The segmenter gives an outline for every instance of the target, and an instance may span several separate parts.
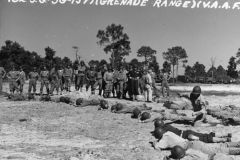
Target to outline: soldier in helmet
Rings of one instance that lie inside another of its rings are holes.
[[[18,82],[18,86],[20,86],[20,91],[21,95],[23,91],[23,87],[25,83],[26,77],[26,75],[24,71],[23,70],[22,66],[20,66],[20,77]]]
[[[70,68],[70,64],[68,64],[66,68],[64,70],[63,75],[65,83],[65,87],[68,92],[71,92],[70,87],[71,89],[71,80],[73,76],[73,72],[71,66]]]
[[[104,74],[104,78],[103,78],[106,84],[104,92],[104,96],[107,97],[109,97],[111,92],[112,92],[113,82],[113,74],[112,70],[113,72],[111,65],[108,69],[108,71]]]
[[[116,68],[113,72],[113,85],[112,89],[113,97],[115,97],[115,91],[116,93],[118,98],[117,88],[118,82],[119,68],[117,70]]]
[[[2,81],[6,74],[6,72],[4,68],[2,67],[0,67],[0,94],[2,94]]]
[[[29,80],[29,84],[28,93],[31,94],[31,91],[33,87],[33,93],[35,96],[36,90],[37,81],[39,77],[38,71],[37,73],[36,67],[34,67],[32,73],[31,71],[28,75]]]
[[[227,155],[221,153],[209,155],[202,152],[194,149],[190,149],[184,150],[182,146],[176,145],[171,150],[171,155],[169,156],[164,157],[163,160],[177,159],[180,160],[233,160],[233,158]]]
[[[47,93],[48,95],[50,91],[49,90],[49,72],[46,67],[45,65],[43,68],[43,72],[42,70],[40,73],[41,84],[40,91],[41,96],[43,93],[43,89],[45,85]]]
[[[15,66],[12,66],[12,70],[9,72],[8,72],[7,76],[9,80],[9,86],[11,94],[14,94],[15,89],[18,93],[19,91],[19,90],[17,82],[20,78],[20,74],[18,70],[17,72],[15,69]]]
[[[145,104],[135,106],[137,105],[129,105],[121,103],[116,103],[118,104],[113,105],[111,109],[111,112],[116,113],[122,113],[127,114],[125,113],[130,113],[132,114],[132,118],[138,118],[139,114],[141,114],[141,111],[147,110],[151,110],[153,108],[151,107],[147,107],[147,105]]]
[[[121,99],[123,98],[123,94],[126,81],[127,83],[127,78],[126,74],[123,70],[123,66],[121,66],[120,65],[118,74],[117,79],[117,97]]]
[[[226,142],[231,141],[232,133],[219,132],[203,133],[196,132],[192,130],[181,130],[175,127],[168,123],[164,123],[163,120],[157,119],[154,123],[155,128],[160,127],[167,131],[169,131],[174,133],[179,136],[180,136],[185,139],[192,140],[198,140],[207,143],[213,143]]]
[[[231,155],[240,155],[240,148],[237,148],[240,146],[240,142],[228,142],[222,143],[210,144],[199,141],[189,141],[179,136],[172,132],[167,131],[160,127],[156,127],[153,133],[153,134],[156,139],[158,139],[158,141],[157,142],[153,142],[153,146],[156,150],[160,151],[164,149],[171,149],[175,146],[177,145],[181,146],[184,150],[191,149],[197,150],[209,155],[212,155],[217,153],[221,153]],[[179,154],[179,158],[182,158],[183,154],[181,157]]]
[[[94,66],[92,66],[91,65],[90,70],[87,71],[86,76],[87,82],[88,80],[86,87],[86,88],[87,93],[89,88],[91,85],[91,94],[95,94],[94,85],[96,81],[97,75],[95,71],[94,70]]]

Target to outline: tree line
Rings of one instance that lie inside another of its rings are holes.
[[[212,76],[219,79],[230,77],[234,78],[238,78],[238,73],[236,69],[237,64],[240,64],[240,49],[238,51],[235,57],[231,57],[229,61],[228,69],[226,71],[221,65],[216,68],[213,64],[210,69],[206,73],[204,65],[197,62],[192,66],[186,65],[188,56],[186,51],[183,47],[179,46],[172,47],[167,49],[167,51],[162,53],[163,59],[165,60],[163,64],[162,69],[160,69],[159,64],[156,57],[157,51],[153,49],[149,46],[141,46],[137,51],[136,56],[144,58],[144,61],[140,61],[136,58],[133,58],[130,62],[126,62],[125,57],[131,53],[131,45],[129,36],[123,32],[124,26],[112,24],[107,26],[105,30],[99,30],[96,36],[98,45],[103,48],[103,50],[106,54],[110,54],[109,63],[105,59],[99,60],[91,60],[86,63],[90,66],[100,67],[104,65],[112,66],[113,68],[117,68],[121,65],[126,66],[130,64],[134,64],[141,68],[145,66],[151,66],[158,75],[162,71],[168,72],[172,71],[173,80],[175,75],[178,76],[178,71],[180,67],[185,68],[185,75],[191,78],[196,78],[200,76]],[[44,49],[45,53],[45,56],[41,56],[35,52],[31,52],[27,50],[18,43],[10,40],[5,41],[5,45],[1,47],[0,54],[0,63],[8,72],[11,68],[11,65],[16,65],[16,67],[22,66],[25,72],[28,73],[31,71],[32,67],[36,67],[40,70],[44,65],[50,70],[54,66],[59,67],[60,65],[64,67],[68,64],[72,66],[75,70],[79,64],[81,60],[81,56],[78,56],[78,52],[79,48],[77,46],[73,46],[73,49],[76,49],[76,58],[73,62],[66,56],[62,58],[56,55],[56,51],[49,47],[49,46]],[[235,59],[239,58],[238,60]]]

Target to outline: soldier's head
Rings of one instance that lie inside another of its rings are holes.
[[[19,69],[21,71],[23,71],[23,67],[21,65]]]
[[[67,68],[70,68],[70,64],[69,65],[68,63]]]
[[[120,72],[123,72],[123,66],[120,66],[119,69]]]
[[[138,68],[136,64],[134,66],[134,70],[137,70]]]
[[[15,66],[13,64],[12,69],[12,71],[15,71]]]
[[[35,68],[37,67],[33,67],[33,70],[35,73],[37,69]]]
[[[177,145],[175,146],[171,149],[171,154],[169,158],[176,159],[182,159],[185,155],[185,151],[181,146]]]
[[[154,137],[157,139],[161,139],[162,137],[166,132],[163,128],[159,127],[157,127],[156,129],[155,127],[154,133]]]
[[[90,66],[90,70],[93,71],[94,70],[94,66]]]
[[[133,115],[132,113],[131,118],[137,118],[141,116],[141,110],[137,108],[136,107],[133,111]]]
[[[81,59],[80,65],[83,66],[85,65],[84,61],[82,60]]]
[[[111,66],[108,68],[108,72],[112,72],[113,70]]]
[[[192,91],[191,94],[192,97],[197,98],[199,97],[201,93],[201,89],[200,86],[195,86]]]
[[[148,71],[150,73],[152,73],[152,68],[149,68]]]
[[[44,71],[47,70],[46,66],[43,66],[43,69]]]
[[[141,114],[141,118],[139,118],[143,121],[151,118],[151,117],[150,113],[146,112],[144,112]]]

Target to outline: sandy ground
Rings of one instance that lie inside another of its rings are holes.
[[[35,160],[41,159],[48,160],[137,160],[153,160],[160,159],[165,155],[169,155],[169,151],[158,152],[153,149],[150,142],[156,141],[150,132],[154,129],[153,123],[140,123],[135,119],[131,119],[130,114],[116,114],[112,113],[108,110],[104,111],[98,111],[96,106],[91,106],[83,108],[76,108],[70,105],[59,103],[34,101],[12,102],[6,100],[6,97],[0,96],[0,124],[1,128],[0,137],[0,159]],[[181,124],[173,124],[180,129],[191,129],[204,133],[212,131],[229,132],[233,132],[233,141],[240,141],[240,126],[234,126],[200,127],[195,128]],[[234,105],[239,106],[240,96],[236,95],[223,96],[206,96],[206,100],[212,105]],[[88,93],[71,92],[68,96],[73,98],[84,97],[88,97]],[[131,104],[141,104],[144,102],[128,102],[128,101],[109,98],[109,103],[112,104],[118,101]],[[153,103],[147,105],[156,109],[163,109],[162,104]],[[6,83],[3,90],[8,90],[8,86]],[[208,116],[208,119],[214,121],[213,117]],[[26,84],[24,90],[27,91],[27,86]],[[240,158],[235,156],[235,160]]]

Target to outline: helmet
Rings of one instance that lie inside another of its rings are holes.
[[[155,120],[154,124],[155,128],[160,127],[161,127],[165,124],[164,123],[162,120],[158,119],[156,120]]]
[[[90,66],[90,69],[94,69],[94,67],[92,66]]]
[[[65,97],[65,100],[64,101],[66,104],[70,104],[71,100],[69,97]]]
[[[34,99],[34,95],[30,94],[29,93],[28,98],[29,100]]]
[[[137,108],[136,107],[133,111],[132,118],[138,118],[138,117],[141,113],[141,111]]]
[[[116,106],[116,110],[119,111],[123,109],[123,105],[120,103],[119,102]]]
[[[179,159],[184,157],[185,153],[185,151],[181,146],[177,145],[175,146],[171,149],[171,158],[175,159]]]
[[[101,108],[106,109],[108,109],[108,101],[105,100],[101,100],[100,103]]]
[[[200,86],[195,86],[192,91],[193,94],[201,94],[201,90]]]
[[[51,97],[48,95],[45,97],[45,101],[51,101]]]
[[[76,105],[81,105],[82,101],[82,98],[80,98],[76,100]]]
[[[151,117],[150,113],[146,112],[143,112],[141,115],[141,120],[145,120],[150,118]]]
[[[157,127],[156,129],[155,127],[154,134],[154,135],[156,139],[161,139],[164,133],[166,133],[166,132],[163,128],[159,127]]]
[[[116,110],[116,104],[114,105],[112,105],[111,110],[111,112]]]
[[[65,102],[65,97],[63,96],[60,97],[60,102]]]

